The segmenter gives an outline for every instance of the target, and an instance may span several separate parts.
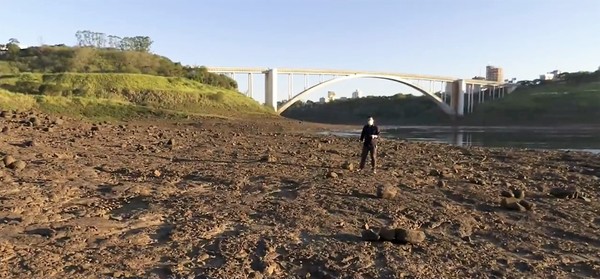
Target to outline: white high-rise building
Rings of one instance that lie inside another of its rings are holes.
[[[352,98],[361,98],[362,96],[362,92],[358,89],[352,93]]]

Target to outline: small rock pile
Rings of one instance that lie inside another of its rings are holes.
[[[502,191],[500,195],[502,196],[501,205],[502,207],[510,210],[521,211],[521,212],[535,209],[534,208],[534,204],[528,201],[524,200],[525,196],[525,191],[520,189],[513,189],[509,191]]]
[[[387,241],[399,244],[417,244],[423,242],[425,239],[425,232],[418,230],[413,230],[401,228],[370,228],[367,224],[361,235],[362,240],[367,241]]]

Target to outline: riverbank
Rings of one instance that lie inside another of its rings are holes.
[[[0,278],[79,278],[132,277],[157,278],[199,276],[203,278],[255,278],[328,277],[399,278],[404,276],[429,278],[546,277],[600,277],[600,224],[597,188],[600,184],[600,157],[584,153],[511,149],[463,148],[439,144],[381,140],[379,170],[377,174],[351,172],[346,161],[357,164],[360,148],[355,139],[319,135],[315,133],[344,128],[279,119],[198,118],[187,121],[143,121],[116,123],[93,123],[70,119],[61,119],[37,113],[7,113],[0,120],[0,127],[8,127],[0,136],[0,150],[4,159],[8,155],[25,163],[25,167],[0,168],[0,263]],[[361,236],[365,224],[374,227],[386,226],[422,230],[427,237],[416,245],[362,241]],[[511,188],[522,189],[534,209],[522,212],[508,210],[501,206],[500,192]],[[552,188],[574,187],[588,199],[559,199],[549,195]],[[380,186],[391,187],[400,193],[391,199],[379,199],[376,194]]]
[[[397,94],[393,96],[370,96],[361,98],[338,100],[322,104],[309,102],[305,103],[298,103],[282,113],[286,117],[302,120],[340,124],[362,124],[368,116],[373,116],[379,125],[424,125],[467,126],[572,126],[599,126],[600,108],[600,71],[588,75],[595,77],[588,80],[579,80],[575,81],[568,79],[556,81],[549,81],[536,85],[521,85],[513,92],[500,99],[492,100],[487,95],[485,102],[475,104],[473,113],[467,113],[462,117],[454,119],[442,112],[435,102],[424,96],[417,96],[402,94]]]
[[[600,127],[590,126],[535,127],[511,126],[425,126],[379,126],[383,137],[387,139],[399,139],[411,141],[420,141],[441,143],[459,146],[525,148],[545,150],[561,150],[584,151],[596,153],[600,153]],[[324,134],[330,134],[358,138],[361,131],[359,126],[353,126],[344,131],[324,132]]]

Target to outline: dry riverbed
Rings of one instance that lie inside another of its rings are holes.
[[[380,171],[376,174],[351,171],[359,161],[360,144],[354,139],[315,135],[328,127],[283,120],[238,120],[202,119],[179,124],[166,121],[97,124],[30,113],[3,112],[0,122],[0,229],[0,278],[423,278],[600,278],[600,216],[599,212],[600,156],[582,153],[453,147],[437,144],[382,140],[380,144]],[[416,234],[406,242],[407,232]]]

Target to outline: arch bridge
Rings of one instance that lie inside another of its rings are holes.
[[[515,85],[486,80],[472,79],[462,79],[450,77],[428,75],[359,71],[339,70],[272,68],[247,68],[225,67],[206,67],[209,72],[227,75],[235,79],[238,74],[248,75],[248,89],[245,94],[253,98],[253,81],[255,75],[264,75],[265,83],[265,104],[280,114],[301,99],[330,85],[347,80],[365,78],[387,80],[405,85],[421,93],[437,104],[440,109],[450,116],[461,116],[473,112],[475,105],[503,97],[515,90]],[[288,99],[278,106],[278,91],[279,81],[282,76],[287,76],[288,92]],[[304,76],[304,89],[300,92],[294,92],[294,76]],[[308,78],[313,76],[318,76],[320,81],[313,85],[309,85]]]

